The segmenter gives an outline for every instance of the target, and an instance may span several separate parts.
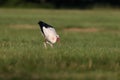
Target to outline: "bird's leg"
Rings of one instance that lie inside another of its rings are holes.
[[[51,44],[50,45],[53,49],[53,44]]]
[[[47,43],[46,45],[47,41],[46,38],[44,42],[44,46],[47,50]]]
[[[44,46],[47,50],[47,46],[45,41],[44,44]]]
[[[47,41],[47,45],[48,43],[53,49],[53,44]]]

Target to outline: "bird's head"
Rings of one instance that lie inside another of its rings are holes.
[[[60,40],[60,38],[56,38],[58,39],[55,41],[59,42]]]
[[[59,42],[60,40],[60,38],[58,34],[57,37],[56,42]]]

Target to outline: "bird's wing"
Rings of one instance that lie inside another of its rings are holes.
[[[47,28],[43,27],[43,31],[46,38],[46,39],[52,43],[55,43],[57,38],[57,36],[56,38],[57,34],[54,28],[48,27],[50,28]]]

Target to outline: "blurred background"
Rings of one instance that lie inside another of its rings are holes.
[[[0,80],[120,80],[120,9],[120,0],[0,0]],[[41,35],[40,30],[38,23],[41,20],[51,25],[55,28],[57,32],[60,36],[60,43],[56,43],[52,49],[48,45],[48,49],[45,49],[43,44],[44,40],[43,36]]]
[[[18,7],[22,7],[27,8],[25,7],[30,8],[58,8],[56,9],[61,8],[71,8],[86,9],[92,9],[97,7],[106,8],[120,8],[120,0],[0,0],[0,7],[16,7],[16,8]]]

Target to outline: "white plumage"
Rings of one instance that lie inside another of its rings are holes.
[[[43,31],[47,40],[52,43],[55,43],[57,40],[58,35],[57,34],[54,28],[47,28],[43,27]]]
[[[59,40],[59,36],[56,32],[54,28],[50,25],[49,25],[44,22],[40,21],[39,23],[41,31],[45,39],[44,45],[46,49],[47,48],[46,43],[50,45],[52,48],[54,43],[55,43]]]

